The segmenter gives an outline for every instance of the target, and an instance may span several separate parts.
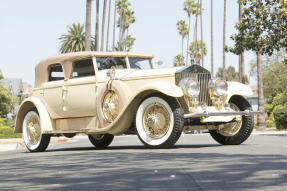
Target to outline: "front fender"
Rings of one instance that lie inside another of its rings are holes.
[[[15,126],[14,133],[22,133],[22,126],[25,116],[27,113],[29,111],[34,108],[36,108],[39,114],[40,118],[41,129],[42,133],[49,132],[53,132],[53,130],[55,126],[55,121],[51,119],[49,114],[45,106],[39,98],[35,97],[28,97],[28,98],[24,100],[24,101],[19,108],[19,109],[16,116],[16,122]]]
[[[247,85],[237,82],[227,82],[228,84],[228,93],[227,100],[225,101],[229,102],[230,98],[235,95],[240,95],[244,97],[251,96],[253,93],[250,87]]]
[[[137,94],[139,94],[148,90],[152,90],[157,91],[169,96],[174,97],[181,97],[183,96],[183,92],[180,87],[179,87],[174,84],[167,82],[153,82],[155,83],[145,85],[141,88],[139,90]]]

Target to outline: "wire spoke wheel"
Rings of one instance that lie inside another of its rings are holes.
[[[45,151],[49,144],[50,140],[50,135],[42,134],[40,118],[39,114],[36,111],[32,110],[26,114],[26,115],[24,119],[22,128],[23,132],[22,137],[23,135],[24,142],[28,150],[32,152],[40,152]]]
[[[235,117],[235,121],[227,124],[222,128],[220,128],[217,132],[224,136],[232,136],[236,135],[239,131],[242,125],[242,116],[239,115]],[[234,110],[235,111],[240,111],[239,107],[234,104],[235,103],[230,103],[230,108]]]

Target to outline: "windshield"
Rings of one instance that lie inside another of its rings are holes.
[[[129,58],[129,63],[131,68],[134,69],[152,69],[151,59],[149,58]]]

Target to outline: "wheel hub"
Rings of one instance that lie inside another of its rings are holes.
[[[114,121],[118,115],[119,113],[119,102],[117,94],[113,91],[108,91],[103,100],[103,104],[102,109],[105,119],[110,123]]]
[[[224,136],[233,136],[238,133],[242,125],[242,116],[238,115],[235,118],[235,122],[231,122],[227,124],[226,124],[221,128],[218,129],[217,132]],[[230,108],[231,108],[235,111],[240,111],[240,109],[235,104],[231,103],[230,104]]]
[[[27,132],[28,138],[31,143],[35,145],[36,144],[38,143],[41,137],[41,131],[40,124],[37,118],[33,116],[32,116],[28,119],[27,124]]]
[[[157,104],[152,104],[147,107],[144,112],[143,122],[144,126],[144,129],[148,135],[148,136],[158,139],[163,137],[167,132],[169,128],[170,122],[170,118],[169,114],[167,110],[163,105],[156,103]]]

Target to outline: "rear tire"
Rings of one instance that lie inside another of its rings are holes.
[[[108,134],[104,134],[102,135],[88,135],[88,137],[91,143],[97,148],[105,148],[109,146],[112,142],[114,138],[114,135]]]
[[[251,134],[253,130],[254,124],[254,120],[253,116],[242,116],[242,121],[241,125],[234,135],[228,135],[227,137],[226,133],[222,133],[225,131],[215,130],[209,130],[210,134],[213,138],[215,140],[219,143],[223,145],[238,145],[242,143],[247,140],[247,139]],[[239,96],[235,96],[237,97],[233,97],[230,101],[230,104],[234,104],[240,111],[248,110],[246,109],[252,110],[252,109],[249,103],[245,98]]]
[[[51,135],[46,134],[42,134],[41,128],[40,117],[37,111],[35,110],[30,110],[25,116],[22,127],[23,132],[22,135],[26,148],[31,152],[42,152],[46,150],[50,142],[50,139]]]
[[[142,143],[146,146],[150,148],[154,148],[165,149],[172,147],[178,140],[182,132],[184,125],[183,113],[178,103],[175,99],[165,96],[157,95],[146,98],[140,105],[137,111],[136,116],[136,124],[137,134]]]

